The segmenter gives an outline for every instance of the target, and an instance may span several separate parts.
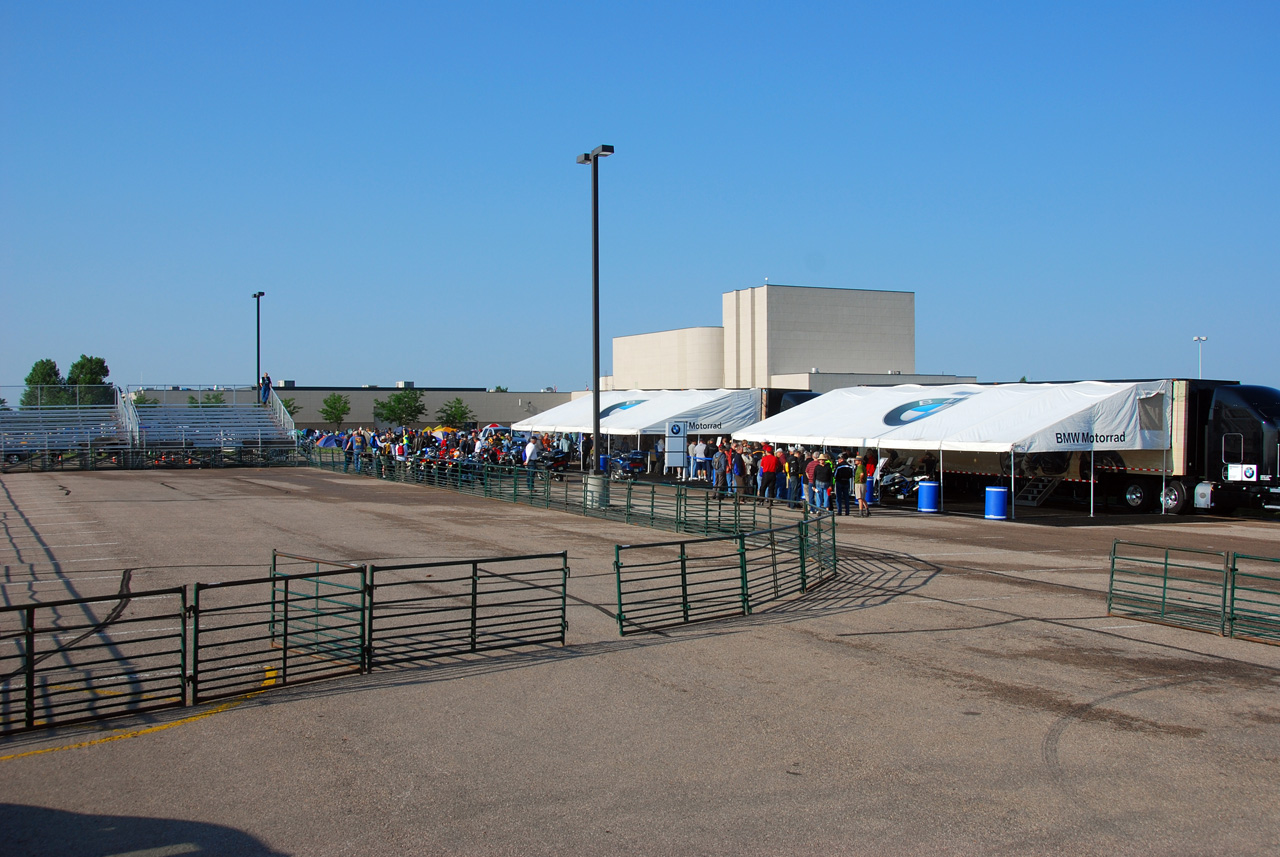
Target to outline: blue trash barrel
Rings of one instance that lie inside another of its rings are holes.
[[[610,457],[607,455],[599,455],[599,468],[600,472],[607,473],[610,471]]]
[[[922,481],[918,487],[918,512],[936,513],[940,510],[940,482]]]
[[[985,501],[985,518],[995,520],[1006,520],[1008,516],[1008,488],[1002,487],[988,486],[986,490]]]

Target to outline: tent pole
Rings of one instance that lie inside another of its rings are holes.
[[[945,506],[943,485],[944,481],[943,450],[940,444],[939,450],[938,461],[939,497],[939,512],[945,512]]]
[[[1090,481],[1090,518],[1094,517],[1095,511],[1095,495],[1096,475],[1095,452],[1091,446],[1090,457],[1091,464],[1090,469],[1091,480]]]
[[[1010,476],[1011,480],[1009,506],[1010,520],[1016,520],[1016,464],[1015,451],[1011,445],[1010,456],[1011,460],[1010,469]]]

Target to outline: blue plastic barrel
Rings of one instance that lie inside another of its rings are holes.
[[[922,481],[918,487],[918,512],[937,513],[940,507],[940,482]]]
[[[1006,520],[1008,516],[1008,488],[1002,487],[988,486],[986,490],[985,501],[985,518],[995,520]]]
[[[608,473],[610,469],[610,457],[607,455],[599,455],[599,472]]]

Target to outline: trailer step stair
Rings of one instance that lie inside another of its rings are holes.
[[[1039,507],[1062,481],[1061,477],[1038,476],[1024,485],[1019,491],[1015,499],[1016,505]]]

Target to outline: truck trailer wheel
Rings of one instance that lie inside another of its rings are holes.
[[[1132,480],[1122,483],[1121,502],[1124,509],[1131,512],[1140,512],[1147,511],[1154,505],[1156,492],[1143,480]]]
[[[1189,494],[1184,484],[1178,480],[1172,480],[1166,484],[1162,498],[1164,510],[1167,514],[1183,514],[1189,510]]]

